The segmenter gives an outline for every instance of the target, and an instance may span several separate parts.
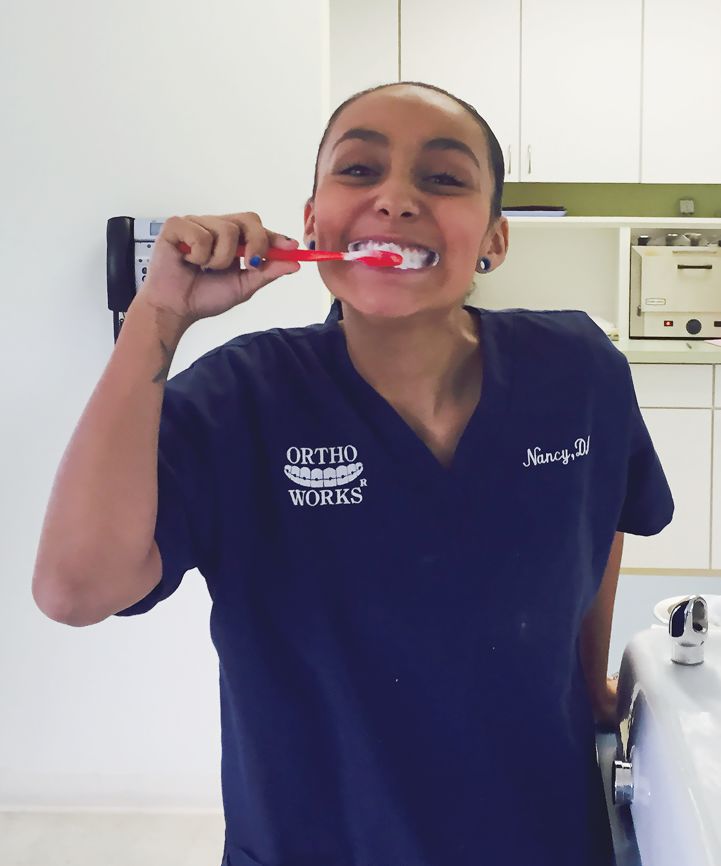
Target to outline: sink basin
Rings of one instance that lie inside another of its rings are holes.
[[[721,862],[721,628],[708,628],[703,648],[703,662],[696,664],[677,664],[672,661],[672,640],[666,627],[654,625],[633,637],[624,653],[619,676],[620,757],[632,766],[617,769],[616,776],[624,772],[628,805],[616,805],[616,810],[630,809],[641,864],[651,866],[719,866]]]

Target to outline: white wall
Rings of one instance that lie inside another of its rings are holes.
[[[201,575],[190,571],[176,594],[145,616],[111,619],[93,627],[76,630],[44,618],[31,599],[31,575],[45,507],[59,460],[113,348],[112,315],[107,308],[105,272],[105,220],[114,215],[151,216],[257,211],[269,227],[302,240],[302,209],[311,190],[315,153],[327,116],[328,0],[281,0],[272,4],[229,0],[98,3],[91,0],[43,1],[9,6],[0,25],[0,103],[2,107],[0,243],[3,264],[0,351],[2,355],[2,491],[0,495],[2,616],[0,635],[0,809],[43,807],[220,808],[220,748],[216,658],[208,630],[210,603]],[[304,325],[324,318],[329,298],[312,264],[277,282],[225,316],[195,324],[181,342],[171,373],[179,372],[201,353],[241,333],[276,326]]]

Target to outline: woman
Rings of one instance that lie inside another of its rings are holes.
[[[595,753],[594,720],[613,724],[614,696],[605,679],[610,625],[624,531],[645,535],[660,532],[674,513],[670,491],[638,409],[626,360],[583,312],[484,311],[463,305],[472,276],[501,266],[508,248],[508,222],[500,213],[504,163],[495,135],[469,105],[430,85],[401,82],[351,97],[334,113],[319,148],[313,195],[305,207],[305,244],[339,250],[374,240],[437,253],[438,263],[411,271],[336,262],[319,264],[322,279],[337,300],[324,324],[244,335],[209,352],[165,385],[159,426],[157,508],[149,472],[155,456],[150,395],[144,403],[143,466],[133,464],[152,509],[126,506],[125,568],[102,588],[78,581],[65,620],[77,624],[142,613],[176,590],[186,569],[200,567],[212,597],[211,634],[219,655],[226,838],[223,866],[543,866],[611,864],[608,824]],[[273,279],[297,271],[298,264],[267,262],[238,272],[233,250],[244,239],[247,259],[260,262],[269,245],[293,248],[297,243],[265,228],[255,213],[168,219],[157,242],[148,279],[128,313],[115,353],[132,361],[160,344],[166,360],[152,387],[164,381],[178,338],[193,321],[236,306]],[[103,573],[88,554],[81,573]],[[192,247],[184,258],[177,250],[181,240]]]

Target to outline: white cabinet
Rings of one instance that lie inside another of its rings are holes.
[[[677,506],[672,523],[657,536],[647,539],[626,535],[622,566],[626,568],[709,569],[721,572],[721,408],[673,409],[641,409],[670,485]],[[714,407],[721,407],[721,367],[708,365],[655,365],[631,364],[640,404],[652,400],[658,404],[661,371],[670,375],[671,391],[674,402],[707,406],[709,390],[714,384],[713,401]],[[680,395],[679,388],[683,389],[685,397]]]
[[[712,536],[711,555],[711,568],[715,570],[721,570],[721,410],[714,410],[713,429],[713,467],[711,513],[711,532]],[[717,383],[721,377],[721,369],[717,369]]]
[[[466,0],[446,0],[440,8],[436,0],[403,0],[401,7],[400,75],[402,80],[416,80],[437,85],[470,103],[489,124],[497,138],[503,152],[506,171],[505,180],[516,181],[520,179],[519,163],[520,25],[520,0],[499,3],[482,0],[471,3]]]
[[[353,3],[330,0],[330,110],[351,93],[371,85],[400,79],[433,82],[470,102],[489,123],[500,142],[506,163],[506,181],[721,184],[721,113],[715,109],[715,86],[721,75],[721,4],[716,0],[607,0],[603,3],[573,0],[446,0],[441,6],[430,0],[368,0],[360,16]]]
[[[503,149],[508,181],[553,182],[638,182],[640,149],[641,25],[641,0],[608,0],[601,4],[579,3],[575,0],[530,0],[506,2],[446,0],[441,10],[448,29],[431,26],[440,13],[434,0],[403,0],[401,7],[401,79],[432,82],[470,102],[491,125]]]
[[[638,0],[607,0],[595,3],[572,0],[522,0],[521,113],[521,180],[536,182],[601,182],[634,183],[639,182],[642,1]]]
[[[721,54],[719,38],[721,31],[721,4],[716,0],[684,0],[683,4],[666,0],[645,0],[643,46],[644,67],[643,84],[643,135],[641,183],[684,183],[721,184],[721,116],[715,103],[717,83],[721,77]]]
[[[713,404],[713,368],[711,364],[651,364],[631,364],[630,367],[635,391],[640,407],[655,408],[663,407],[674,408],[711,408]]]
[[[678,569],[710,569],[710,529],[713,372],[712,365],[631,364],[631,369],[639,405],[674,498],[675,510],[673,520],[661,533],[649,537],[626,535],[622,563],[623,568]]]
[[[709,507],[711,496],[711,442],[712,410],[708,409],[642,409],[643,416],[665,473],[674,499],[675,510],[672,522],[657,535],[646,537],[626,534],[621,567],[628,568],[675,569],[708,569],[710,542]]]

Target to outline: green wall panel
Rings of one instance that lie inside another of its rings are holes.
[[[591,184],[569,184],[525,183],[508,183],[504,184],[503,207],[526,205],[566,206],[569,216],[625,216],[680,217],[679,199],[693,199],[695,204],[694,217],[721,217],[721,185]]]

